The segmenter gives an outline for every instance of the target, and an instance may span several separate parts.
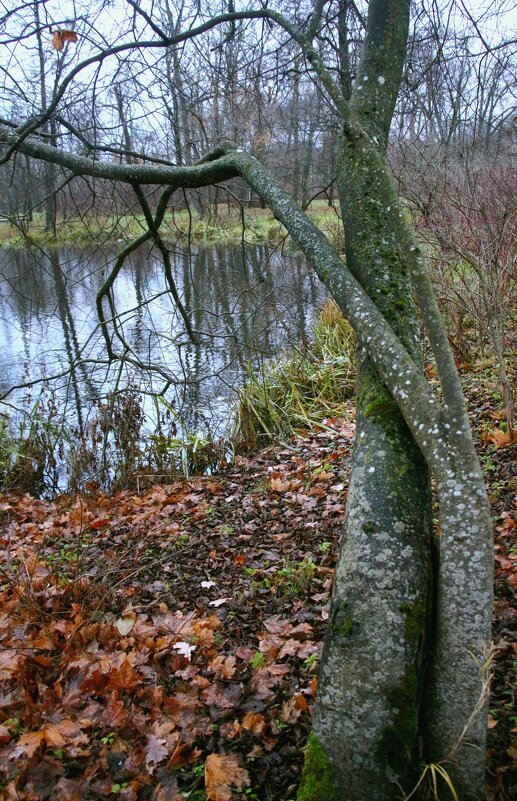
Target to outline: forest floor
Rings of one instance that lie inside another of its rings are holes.
[[[342,526],[355,425],[352,412],[348,420],[328,420],[328,427],[243,459],[215,475],[152,486],[138,493],[126,491],[110,497],[100,493],[58,497],[50,503],[27,496],[1,496],[0,655],[0,796],[11,801],[88,801],[119,798],[128,801],[232,801],[236,800],[283,801],[294,800],[303,757],[302,749],[310,724],[338,539]],[[474,427],[495,516],[496,602],[494,608],[494,674],[489,723],[489,799],[508,801],[517,781],[517,720],[515,707],[517,551],[515,539],[515,451],[505,440],[499,403],[493,399],[494,384],[481,372],[467,384]]]

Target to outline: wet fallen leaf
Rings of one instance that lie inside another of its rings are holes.
[[[233,755],[222,756],[224,755],[211,754],[207,758],[205,764],[205,788],[209,801],[231,801],[232,795],[232,787],[240,790],[244,787],[249,786],[250,781],[248,772],[240,766],[237,757]]]

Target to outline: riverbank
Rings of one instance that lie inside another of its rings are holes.
[[[287,446],[272,446],[212,476],[197,477],[110,496],[95,492],[40,501],[28,496],[2,496],[2,639],[1,672],[5,716],[0,729],[0,769],[6,791],[18,799],[147,798],[206,800],[213,774],[229,798],[294,800],[317,682],[317,669],[328,612],[329,594],[343,519],[354,434],[352,406],[347,419],[326,421],[325,427],[292,439]],[[472,422],[495,517],[496,602],[494,608],[494,672],[489,723],[489,799],[508,801],[517,772],[514,711],[517,556],[515,549],[515,448],[506,445],[493,375],[488,371],[466,375],[465,387],[473,413]]]
[[[183,210],[166,214],[160,231],[164,239],[181,244],[207,246],[216,244],[227,245],[236,245],[244,241],[250,244],[265,243],[279,244],[287,238],[286,230],[273,216],[269,210],[253,207],[219,204],[217,211],[201,217],[194,211]],[[76,247],[127,243],[142,234],[146,227],[143,214],[106,215],[91,211],[79,216],[70,215],[57,221],[55,231],[46,231],[44,213],[34,213],[32,221],[20,220],[18,224],[14,224],[5,218],[0,220],[0,246],[19,247],[29,241],[41,246],[72,246]],[[338,209],[321,200],[316,200],[309,207],[309,216],[328,235],[334,237],[338,229]]]

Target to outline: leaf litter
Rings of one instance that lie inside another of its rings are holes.
[[[101,493],[59,497],[48,503],[26,495],[1,497],[0,652],[0,779],[5,799],[24,801],[77,801],[118,798],[127,801],[229,801],[246,797],[279,801],[295,798],[317,685],[317,670],[328,613],[329,596],[344,511],[354,430],[349,421],[328,420],[324,429],[296,438],[289,447],[269,447],[254,458],[240,458],[222,473],[152,487],[141,495],[123,491],[111,498]],[[491,797],[502,799],[512,771],[507,719],[508,660],[516,655],[508,633],[515,628],[515,549],[510,545],[515,523],[507,505],[497,510],[499,523],[496,547],[496,611],[495,708],[491,711],[490,737],[506,740],[492,742]]]

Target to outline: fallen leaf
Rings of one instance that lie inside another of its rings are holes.
[[[142,676],[134,670],[127,658],[118,669],[114,669],[110,672],[108,686],[114,689],[123,689],[127,691],[134,689],[141,684]]]
[[[187,658],[190,663],[191,660],[191,656],[194,650],[196,650],[196,646],[190,644],[186,642],[176,642],[172,647],[176,650],[183,656]]]
[[[510,438],[509,433],[499,428],[495,428],[482,435],[482,439],[486,442],[493,443],[497,449],[504,447],[510,443]]]
[[[122,636],[127,636],[130,632],[135,624],[136,618],[136,614],[132,612],[117,619],[115,626],[121,635]]]
[[[232,795],[232,787],[240,790],[244,787],[249,785],[250,781],[248,772],[244,769],[240,767],[236,756],[232,755],[222,755],[212,754],[207,757],[205,764],[205,788],[209,801],[231,801]]]
[[[242,727],[248,731],[252,732],[254,734],[261,735],[264,733],[266,726],[266,722],[263,715],[255,713],[251,711],[247,713],[242,722]]]
[[[20,658],[20,654],[16,651],[7,649],[0,653],[0,679],[3,673],[7,674],[4,677],[9,678],[10,674],[14,673],[17,669]]]
[[[11,735],[9,731],[4,725],[0,725],[0,744],[4,744],[10,742],[11,739]]]
[[[221,677],[228,680],[232,678],[236,671],[235,664],[237,659],[233,656],[228,656],[224,661],[221,671]]]
[[[151,733],[148,737],[145,762],[147,766],[160,764],[159,763],[168,756],[169,749],[168,748],[166,739],[158,737]]]
[[[227,602],[230,599],[226,597],[224,598],[220,598],[209,602],[209,606],[214,607],[218,607],[222,605]]]
[[[14,749],[10,755],[10,759],[16,759],[22,755],[26,754],[29,758],[33,756],[44,740],[44,731],[39,731],[37,732],[27,732],[21,735]]]

